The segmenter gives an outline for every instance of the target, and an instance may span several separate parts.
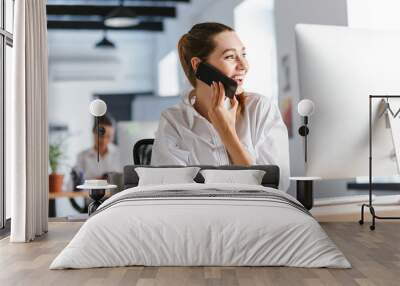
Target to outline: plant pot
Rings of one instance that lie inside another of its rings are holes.
[[[49,176],[49,192],[61,192],[62,190],[64,174],[51,173]]]

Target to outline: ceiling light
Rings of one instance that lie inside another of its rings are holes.
[[[111,11],[105,18],[104,23],[105,26],[110,27],[117,28],[134,26],[139,24],[140,22],[136,15],[130,8],[126,7],[123,6],[123,0],[120,1],[120,6]]]
[[[107,48],[107,49],[110,48],[115,48],[115,44],[109,40],[107,39],[106,34],[106,30],[104,30],[103,38],[98,42],[96,43],[95,47],[98,48],[104,48],[102,49]]]

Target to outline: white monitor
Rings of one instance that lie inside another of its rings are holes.
[[[392,94],[400,95],[400,31],[381,31],[343,27],[299,24],[296,28],[296,40],[300,93],[301,99],[311,99],[315,104],[315,111],[309,120],[308,155],[306,169],[306,176],[317,176],[328,179],[351,178],[368,175],[369,157],[369,95],[375,94],[380,95]],[[387,176],[399,174],[398,160],[400,156],[395,157],[395,150],[399,156],[399,148],[395,149],[394,145],[399,146],[400,132],[399,126],[400,114],[395,120],[390,120],[392,128],[386,128],[386,116],[379,117],[380,100],[376,98],[373,102],[373,176]],[[389,100],[391,108],[396,112],[400,107],[400,99]]]

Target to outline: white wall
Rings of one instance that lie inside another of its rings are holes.
[[[348,8],[348,23],[350,27],[362,28],[383,29],[400,29],[400,19],[399,15],[400,9],[400,0],[347,0]]]
[[[297,113],[297,104],[299,100],[299,93],[295,44],[294,26],[298,23],[320,24],[335,25],[347,25],[347,5],[346,0],[276,0],[274,9],[275,13],[275,31],[277,47],[278,76],[279,82],[279,96],[291,96],[293,100],[293,131],[294,135],[290,142],[290,146],[291,176],[302,176],[304,173],[304,162],[303,139],[298,135],[297,131],[300,126],[300,117]],[[290,84],[291,88],[288,92],[283,90],[283,86],[286,81],[284,71],[281,65],[281,61],[284,56],[289,56],[290,78]],[[294,184],[291,184],[290,193],[294,193],[295,188]]]
[[[244,83],[244,88],[246,91],[255,92],[268,97],[273,97],[277,99],[278,91],[276,53],[276,46],[274,26],[273,0],[246,0],[235,7],[234,14],[235,29],[244,44],[246,48],[246,56],[250,67]]]
[[[158,92],[157,92],[159,96],[175,96],[179,94],[179,58],[178,54],[176,50],[172,50],[165,56],[159,61],[158,66]]]

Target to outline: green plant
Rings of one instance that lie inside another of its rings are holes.
[[[49,145],[49,160],[50,166],[52,173],[56,173],[59,165],[63,154],[61,147],[62,144],[60,143],[52,143],[50,144]]]

